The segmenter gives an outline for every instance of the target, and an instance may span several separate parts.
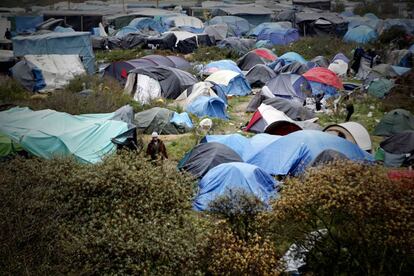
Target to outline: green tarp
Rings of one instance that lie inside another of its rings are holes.
[[[402,109],[396,109],[387,113],[381,120],[374,130],[373,134],[377,136],[392,136],[390,135],[401,133],[408,130],[414,130],[414,117],[410,111]]]
[[[78,161],[89,163],[95,163],[101,160],[103,156],[112,152],[116,149],[116,145],[111,142],[111,139],[129,130],[127,123],[120,121],[113,120],[115,113],[79,115],[75,116],[65,113],[49,110],[33,111],[26,107],[24,108],[17,107],[1,112],[0,113],[0,133],[3,133],[13,140],[19,143],[25,150],[33,155],[49,159],[55,156],[68,156],[73,155]]]
[[[393,80],[383,79],[379,79],[371,82],[368,88],[368,94],[369,94],[378,98],[384,98],[390,91],[394,86],[394,82]]]

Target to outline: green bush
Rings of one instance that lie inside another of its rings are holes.
[[[191,200],[194,184],[192,179],[177,172],[174,166],[166,162],[161,166],[155,166],[133,153],[125,152],[111,156],[98,165],[81,165],[69,159],[43,160],[27,160],[17,159],[1,167],[0,190],[0,206],[2,210],[0,217],[0,274],[163,274],[195,274],[197,267],[197,240],[199,232],[194,226],[188,212],[191,207]]]
[[[17,101],[25,100],[31,96],[30,92],[29,92],[22,86],[16,81],[9,77],[5,76],[0,76],[0,104],[11,104]]]
[[[350,162],[338,162],[325,166],[309,170],[302,179],[288,179],[279,199],[272,204],[273,212],[269,214],[274,235],[276,240],[280,239],[294,241],[300,241],[299,246],[307,247],[304,241],[305,236],[311,232],[321,229],[326,229],[327,233],[322,239],[316,242],[315,246],[307,256],[307,265],[309,270],[317,275],[407,275],[413,270],[414,258],[412,254],[414,247],[414,205],[412,200],[414,196],[414,185],[389,181],[383,168]]]
[[[397,42],[397,40],[402,39],[403,39],[406,34],[406,32],[404,28],[399,26],[392,26],[392,27],[384,31],[379,37],[380,42],[383,44],[388,44],[391,42]],[[410,46],[408,45],[407,45],[405,46]]]
[[[203,46],[198,48],[192,53],[193,54],[188,55],[188,60],[191,62],[195,61],[205,63],[217,60],[227,59],[236,60],[239,58],[234,52],[228,49],[221,49],[217,47],[207,47]]]

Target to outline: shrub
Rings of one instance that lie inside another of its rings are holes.
[[[345,5],[343,1],[341,0],[335,0],[335,5],[333,10],[334,12],[341,13],[341,12],[345,11]]]
[[[132,153],[123,152],[112,156],[97,165],[82,165],[68,159],[44,160],[25,160],[17,159],[1,167],[0,186],[0,206],[2,210],[0,217],[0,266],[1,274],[153,274],[196,274],[197,263],[196,244],[199,233],[188,214],[191,204],[190,200],[193,193],[193,180],[177,172],[174,166],[165,163],[161,166],[154,166],[143,158]]]
[[[192,54],[188,55],[188,60],[192,62],[196,61],[206,63],[212,61],[226,59],[237,60],[239,57],[232,51],[228,49],[221,49],[217,47],[207,47],[203,46],[196,49]]]
[[[397,275],[406,274],[413,270],[414,228],[414,206],[412,201],[414,194],[413,186],[389,181],[383,168],[350,162],[337,162],[326,166],[309,170],[302,179],[289,179],[282,193],[281,198],[273,203],[273,211],[270,215],[276,240],[283,236],[283,240],[300,241],[298,246],[305,246],[304,237],[311,232],[320,229],[326,229],[327,233],[322,239],[316,242],[315,246],[307,256],[308,269],[318,275],[358,274],[371,275]]]
[[[389,44],[389,43],[394,41],[397,42],[397,40],[403,39],[406,34],[406,32],[404,28],[400,26],[392,26],[392,27],[386,30],[380,35],[379,39],[381,43],[385,44]],[[408,46],[410,45],[406,45],[404,46]]]
[[[16,81],[13,79],[9,77],[5,76],[0,76],[0,104],[10,104],[16,101],[20,101],[29,98],[31,94],[22,86]]]

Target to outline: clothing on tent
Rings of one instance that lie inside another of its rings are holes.
[[[221,164],[211,169],[199,182],[199,190],[193,203],[193,208],[198,211],[209,210],[209,204],[220,196],[228,196],[241,193],[248,194],[256,197],[265,204],[268,204],[270,199],[276,197],[276,188],[278,184],[271,176],[257,166],[238,162],[233,162],[229,163]]]

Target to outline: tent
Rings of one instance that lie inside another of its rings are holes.
[[[339,53],[337,54],[336,54],[332,60],[332,62],[337,60],[341,60],[348,64],[350,62],[349,58],[347,58],[343,53]]]
[[[336,13],[330,12],[322,12],[304,11],[295,13],[294,20],[295,24],[303,36],[314,35],[324,35],[328,34],[331,35],[342,36],[347,30],[348,22],[343,18]]]
[[[210,46],[214,45],[215,41],[205,33],[194,33],[186,31],[182,31],[181,29],[177,30],[171,29],[171,30],[163,34],[169,34],[167,33],[173,34],[176,38],[176,43],[174,47],[174,50],[176,50],[181,53],[186,54],[191,53],[197,48],[201,45]]]
[[[254,5],[244,4],[240,2],[238,3],[234,2],[233,5],[225,5],[217,7],[216,2],[213,7],[213,15],[223,15],[238,16],[248,21],[252,25],[257,25],[261,23],[271,21],[272,10],[262,6]]]
[[[225,39],[224,39],[218,43],[217,42],[217,47],[222,49],[224,48],[229,50],[235,53],[240,56],[245,54],[255,47],[255,41],[251,39],[246,39],[234,37],[229,37]]]
[[[272,107],[284,113],[294,121],[304,121],[312,119],[316,117],[313,111],[305,107],[304,107],[302,103],[298,101],[294,101],[287,99],[279,97],[273,97],[269,98],[260,94],[259,92],[259,96],[252,99],[247,108],[247,111],[253,112],[256,111],[259,106],[263,103]]]
[[[288,74],[295,74],[302,75],[306,72],[313,68],[310,63],[302,63],[295,61],[291,63],[285,64],[284,60],[282,59],[281,59],[276,62],[276,64],[272,64],[268,65],[268,66],[272,67],[277,74],[285,73]]]
[[[384,165],[392,167],[397,167],[414,161],[414,131],[405,131],[391,136],[380,143],[380,147],[384,152]]]
[[[245,76],[251,87],[262,87],[271,79],[275,78],[276,74],[272,69],[265,65],[261,64],[257,64],[248,71]]]
[[[389,136],[401,133],[405,131],[414,130],[414,115],[410,111],[402,109],[396,109],[389,112],[383,117],[374,130],[373,134],[377,136]]]
[[[278,57],[277,56],[272,50],[265,48],[258,48],[251,51],[252,52],[259,56],[265,60],[271,62],[275,61]]]
[[[227,119],[226,109],[226,105],[224,101],[220,98],[216,96],[199,96],[194,99],[191,103],[187,105],[185,110],[201,118],[205,116],[223,119]]]
[[[346,140],[324,132],[311,130],[295,131],[290,134],[279,138],[265,147],[251,152],[247,163],[255,165],[263,169],[271,175],[289,175],[287,174],[297,175],[303,172],[308,165],[323,151],[329,149],[335,150],[343,154],[351,160],[358,161],[373,161],[373,156],[361,149],[353,143]]]
[[[247,20],[237,16],[216,16],[214,17],[208,21],[208,25],[225,24],[228,26],[228,35],[226,36],[233,37],[239,37],[245,35],[250,29],[250,25],[248,21]]]
[[[311,69],[303,75],[308,81],[310,81],[322,83],[336,88],[337,89],[343,89],[343,85],[342,82],[335,73],[326,68],[320,67],[316,67]]]
[[[299,40],[299,33],[297,29],[291,28],[287,29],[271,28],[266,28],[261,31],[257,37],[258,42],[259,41],[268,41],[268,44],[273,45],[286,45],[294,42],[298,40]]]
[[[208,82],[199,82],[195,84],[186,89],[178,98],[176,98],[175,102],[184,107],[184,109],[196,99],[197,97],[202,96],[212,97],[217,96],[217,95],[212,88],[213,86],[214,85]]]
[[[290,22],[265,22],[258,25],[249,31],[247,35],[249,36],[253,36],[257,37],[263,30],[268,29],[274,29],[272,30],[281,29],[287,29],[292,28],[292,23]]]
[[[365,128],[365,127],[360,124],[356,122],[344,122],[346,123],[335,124],[327,126],[323,131],[337,136],[345,139],[357,145],[362,149],[366,151],[371,152],[372,148],[372,145],[369,133]]]
[[[120,38],[124,37],[129,34],[137,33],[139,32],[137,28],[132,26],[126,26],[124,27],[118,31],[117,32],[115,36]]]
[[[136,28],[137,30],[142,32],[153,31],[160,33],[162,33],[166,30],[161,26],[161,24],[154,19],[146,17],[142,17],[138,18],[135,18],[127,25]]]
[[[17,154],[18,153],[23,151],[23,149],[19,144],[15,142],[6,135],[0,133],[0,160],[8,156]]]
[[[233,150],[244,160],[243,156],[247,148],[249,148],[250,144],[250,143],[249,139],[242,135],[235,133],[234,134],[220,135],[207,135],[199,142],[201,143],[214,142],[220,143],[232,149]]]
[[[233,71],[237,73],[242,73],[242,72],[235,62],[231,60],[220,60],[218,61],[213,61],[209,63],[205,66],[204,67],[202,71],[203,75],[209,75],[215,72],[222,70],[228,70]]]
[[[308,93],[310,95],[311,88],[307,79],[302,76],[294,74],[280,74],[272,79],[268,81],[262,90],[266,90],[272,94],[276,96],[293,99],[297,99],[302,102],[306,99]]]
[[[148,67],[138,68],[130,71],[128,76],[127,83],[125,87],[126,93],[133,94],[133,93],[142,91],[143,90],[134,91],[134,87],[140,88],[138,84],[137,79],[139,75],[144,75],[150,78],[155,80],[159,83],[161,92],[161,96],[165,98],[175,99],[186,89],[197,82],[197,80],[194,76],[187,72],[174,68],[163,66],[146,66]],[[151,87],[141,87],[145,90],[147,90]],[[151,91],[148,91],[149,94],[152,94]]]
[[[300,6],[304,6],[310,8],[318,9],[323,10],[330,10],[331,8],[331,1],[329,0],[292,0],[292,4],[295,5]]]
[[[78,55],[26,55],[23,60],[19,61],[11,70],[14,79],[20,82],[24,87],[30,91],[40,91],[44,92],[62,88],[69,83],[69,81],[80,75],[85,74],[86,72]]]
[[[135,114],[134,118],[134,122],[139,132],[147,134],[150,134],[155,131],[162,135],[175,134],[181,134],[189,131],[189,127],[193,123],[186,121],[182,121],[181,125],[176,123],[178,119],[176,112],[167,109],[165,108],[155,107]]]
[[[152,55],[148,55],[143,57],[136,59],[124,61],[117,61],[112,63],[105,68],[104,75],[112,77],[122,82],[126,81],[129,72],[134,69],[149,66],[164,66],[168,67],[177,68],[185,71],[191,68],[191,64],[183,58],[178,56],[170,56]]]
[[[413,67],[414,63],[414,54],[410,51],[406,49],[402,49],[404,50],[394,50],[390,52],[387,56],[387,63],[392,65],[396,65],[396,66],[409,68]]]
[[[0,133],[2,133],[14,141],[18,141],[23,149],[32,154],[39,157],[50,159],[56,156],[74,156],[77,160],[87,163],[94,163],[98,162],[106,155],[114,152],[116,148],[116,144],[122,144],[126,141],[125,134],[131,130],[136,131],[128,122],[122,121],[117,118],[119,113],[93,114],[78,115],[74,116],[69,114],[52,110],[45,110],[33,111],[26,107],[16,107],[5,111],[0,112]],[[129,107],[131,113],[132,115],[132,107]]]
[[[306,63],[306,60],[299,54],[295,52],[289,52],[285,53],[281,56],[279,56],[278,60],[281,59],[285,61],[285,63],[291,63],[296,61],[302,63],[302,64]]]
[[[328,59],[323,56],[318,56],[314,58],[310,61],[310,62],[316,65],[314,66],[311,67],[321,67],[328,68],[329,64],[329,63]]]
[[[370,95],[381,99],[385,97],[390,91],[394,86],[394,82],[395,81],[382,78],[379,79],[375,79],[369,84],[368,89],[368,94]]]
[[[241,70],[246,71],[250,70],[252,68],[256,65],[262,64],[261,65],[268,63],[267,62],[269,61],[267,61],[255,53],[253,52],[248,52],[248,53],[244,55],[244,56],[237,60],[237,64]]]
[[[375,30],[369,27],[364,25],[361,25],[354,28],[348,30],[343,39],[344,41],[349,43],[352,42],[360,44],[365,44],[374,41],[378,38],[378,35]]]
[[[330,65],[329,63],[328,69],[333,72],[337,75],[341,77],[345,77],[347,73],[348,69],[348,63],[347,63],[341,59],[335,59]]]
[[[247,81],[243,75],[229,70],[221,70],[210,75],[205,81],[208,81],[216,85],[214,87],[216,91],[221,90],[226,95],[230,95],[245,96],[251,92],[251,88]]]
[[[328,149],[323,151],[319,154],[317,156],[309,165],[309,167],[318,167],[323,166],[332,162],[340,160],[349,160],[346,155],[342,154],[342,153],[335,150]]]
[[[211,169],[199,182],[199,189],[193,204],[193,208],[198,211],[208,210],[210,203],[221,196],[229,195],[232,193],[245,193],[256,197],[265,204],[267,204],[271,198],[275,197],[277,182],[268,174],[260,168],[256,166],[244,163],[236,162],[232,162],[219,165]]]
[[[52,32],[38,35],[24,36],[18,36],[13,38],[13,49],[15,57],[22,57],[26,55],[49,55],[53,54],[64,55],[78,55],[82,61],[88,74],[93,74],[95,71],[95,59],[91,42],[91,36],[89,32],[66,32],[62,33]]]
[[[228,147],[222,144],[215,142],[210,142],[206,143],[202,143],[196,146],[183,157],[180,161],[178,165],[178,169],[187,171],[193,175],[198,178],[202,178],[205,174],[213,168],[219,165],[224,163],[237,162],[244,162],[241,158],[235,151]]]
[[[283,112],[278,110],[271,106],[262,103],[258,108],[247,125],[244,131],[248,131],[256,133],[267,133],[275,135],[286,135],[290,133],[295,131],[302,130],[301,126],[294,121]]]
[[[36,26],[42,23],[44,19],[43,20],[43,16],[31,16],[25,15],[23,16],[15,16],[14,19],[14,30],[17,34],[32,33],[36,31]]]
[[[209,25],[204,28],[204,32],[208,34],[209,36],[214,37],[214,38],[216,41],[220,41],[226,38],[227,37],[228,29],[228,25],[224,23],[218,23],[220,24]]]
[[[170,28],[175,27],[186,27],[190,28],[187,30],[190,30],[194,32],[200,32],[203,30],[204,26],[203,22],[199,19],[195,17],[189,16],[176,16],[172,17],[168,17],[164,19],[164,23]]]

